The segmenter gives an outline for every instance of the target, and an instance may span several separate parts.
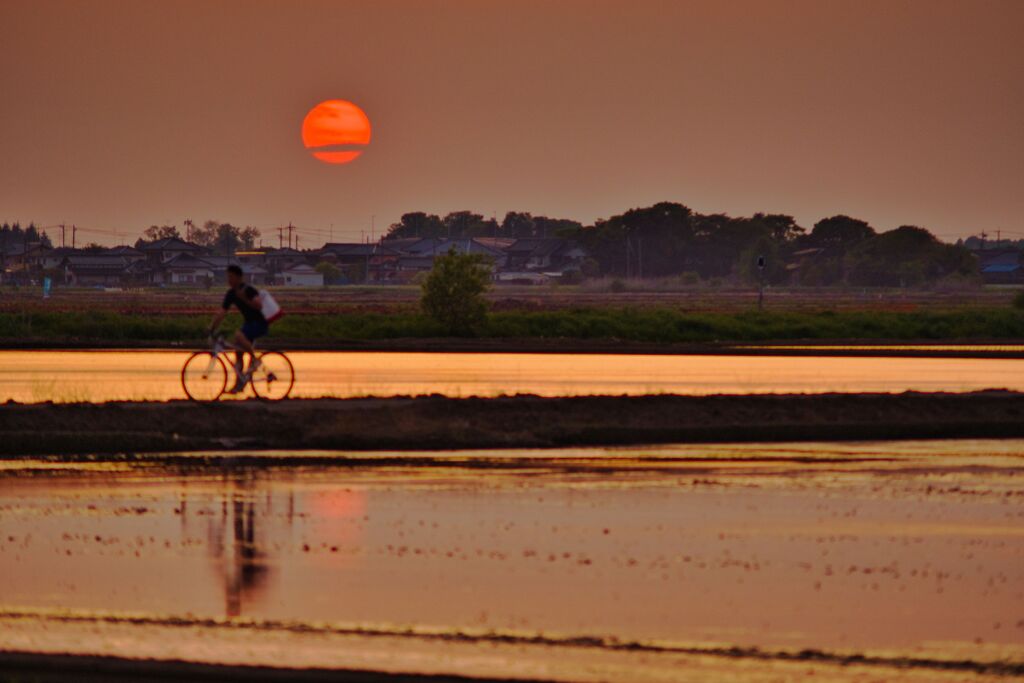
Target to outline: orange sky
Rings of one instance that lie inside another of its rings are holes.
[[[215,218],[266,228],[291,221],[305,229],[302,247],[321,243],[333,222],[335,240],[357,239],[375,214],[378,231],[404,212],[470,209],[500,217],[511,209],[590,221],[636,206],[674,199],[703,212],[792,212],[804,226],[838,211],[862,217],[882,230],[913,222],[949,238],[985,229],[1024,238],[1024,1],[688,2],[531,1],[191,2],[0,0],[0,25],[5,27],[0,73],[0,218],[120,230],[131,241],[148,224]],[[358,160],[338,167],[317,162],[303,147],[299,128],[309,107],[329,98],[353,100],[373,122],[373,141]],[[120,241],[114,234],[79,233],[106,242]]]

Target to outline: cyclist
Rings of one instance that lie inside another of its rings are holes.
[[[269,324],[262,312],[263,303],[259,291],[245,282],[243,271],[240,266],[232,264],[227,267],[226,275],[229,288],[223,300],[222,307],[214,316],[209,329],[210,337],[214,335],[232,305],[238,309],[244,318],[243,326],[235,333],[234,342],[236,349],[236,360],[235,365],[237,381],[234,387],[228,393],[237,394],[243,390],[255,371],[260,367],[260,362],[255,353],[254,344],[257,339],[269,333]],[[251,358],[248,370],[243,373],[244,353],[249,353]]]

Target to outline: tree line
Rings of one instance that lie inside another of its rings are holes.
[[[18,222],[11,224],[5,222],[0,227],[0,251],[6,252],[15,245],[25,246],[38,243],[47,248],[53,247],[50,239],[46,233],[40,230],[32,223],[23,228]]]
[[[825,285],[912,286],[949,278],[970,280],[978,275],[977,259],[966,246],[943,243],[925,228],[907,225],[880,233],[865,221],[844,215],[823,218],[807,231],[791,215],[758,213],[748,217],[697,213],[680,203],[662,202],[649,207],[633,209],[590,225],[521,212],[508,212],[500,222],[469,211],[454,212],[442,217],[421,212],[407,213],[387,231],[386,240],[417,237],[561,238],[577,242],[589,253],[582,275],[617,277],[662,277],[683,275],[703,279],[727,279],[821,286]]]
[[[229,256],[240,250],[250,250],[255,248],[261,234],[259,229],[249,226],[244,228],[215,220],[207,220],[199,227],[191,221],[185,221],[185,236],[180,232],[176,225],[152,225],[143,231],[143,235],[135,244],[136,248],[155,241],[174,238],[185,239],[197,245],[209,248],[215,253]]]

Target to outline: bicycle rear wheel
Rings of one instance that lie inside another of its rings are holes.
[[[181,371],[181,378],[182,386],[189,399],[202,402],[209,402],[216,401],[226,389],[228,373],[223,361],[220,357],[209,352],[195,352],[187,359]]]
[[[285,399],[289,396],[294,384],[294,371],[291,361],[281,352],[268,352],[259,356],[261,365],[253,374],[251,381],[252,387],[257,397],[267,400],[274,401]]]

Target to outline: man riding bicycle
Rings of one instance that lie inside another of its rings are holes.
[[[231,265],[227,267],[226,275],[229,288],[223,300],[222,307],[214,316],[209,329],[212,338],[233,304],[245,318],[242,327],[235,333],[234,342],[236,349],[236,360],[235,365],[237,381],[234,387],[226,393],[238,394],[242,391],[260,365],[260,360],[255,356],[254,342],[269,333],[269,324],[262,312],[263,304],[259,291],[245,282],[243,270],[237,265]],[[248,369],[243,373],[245,352],[249,354],[251,359]]]

